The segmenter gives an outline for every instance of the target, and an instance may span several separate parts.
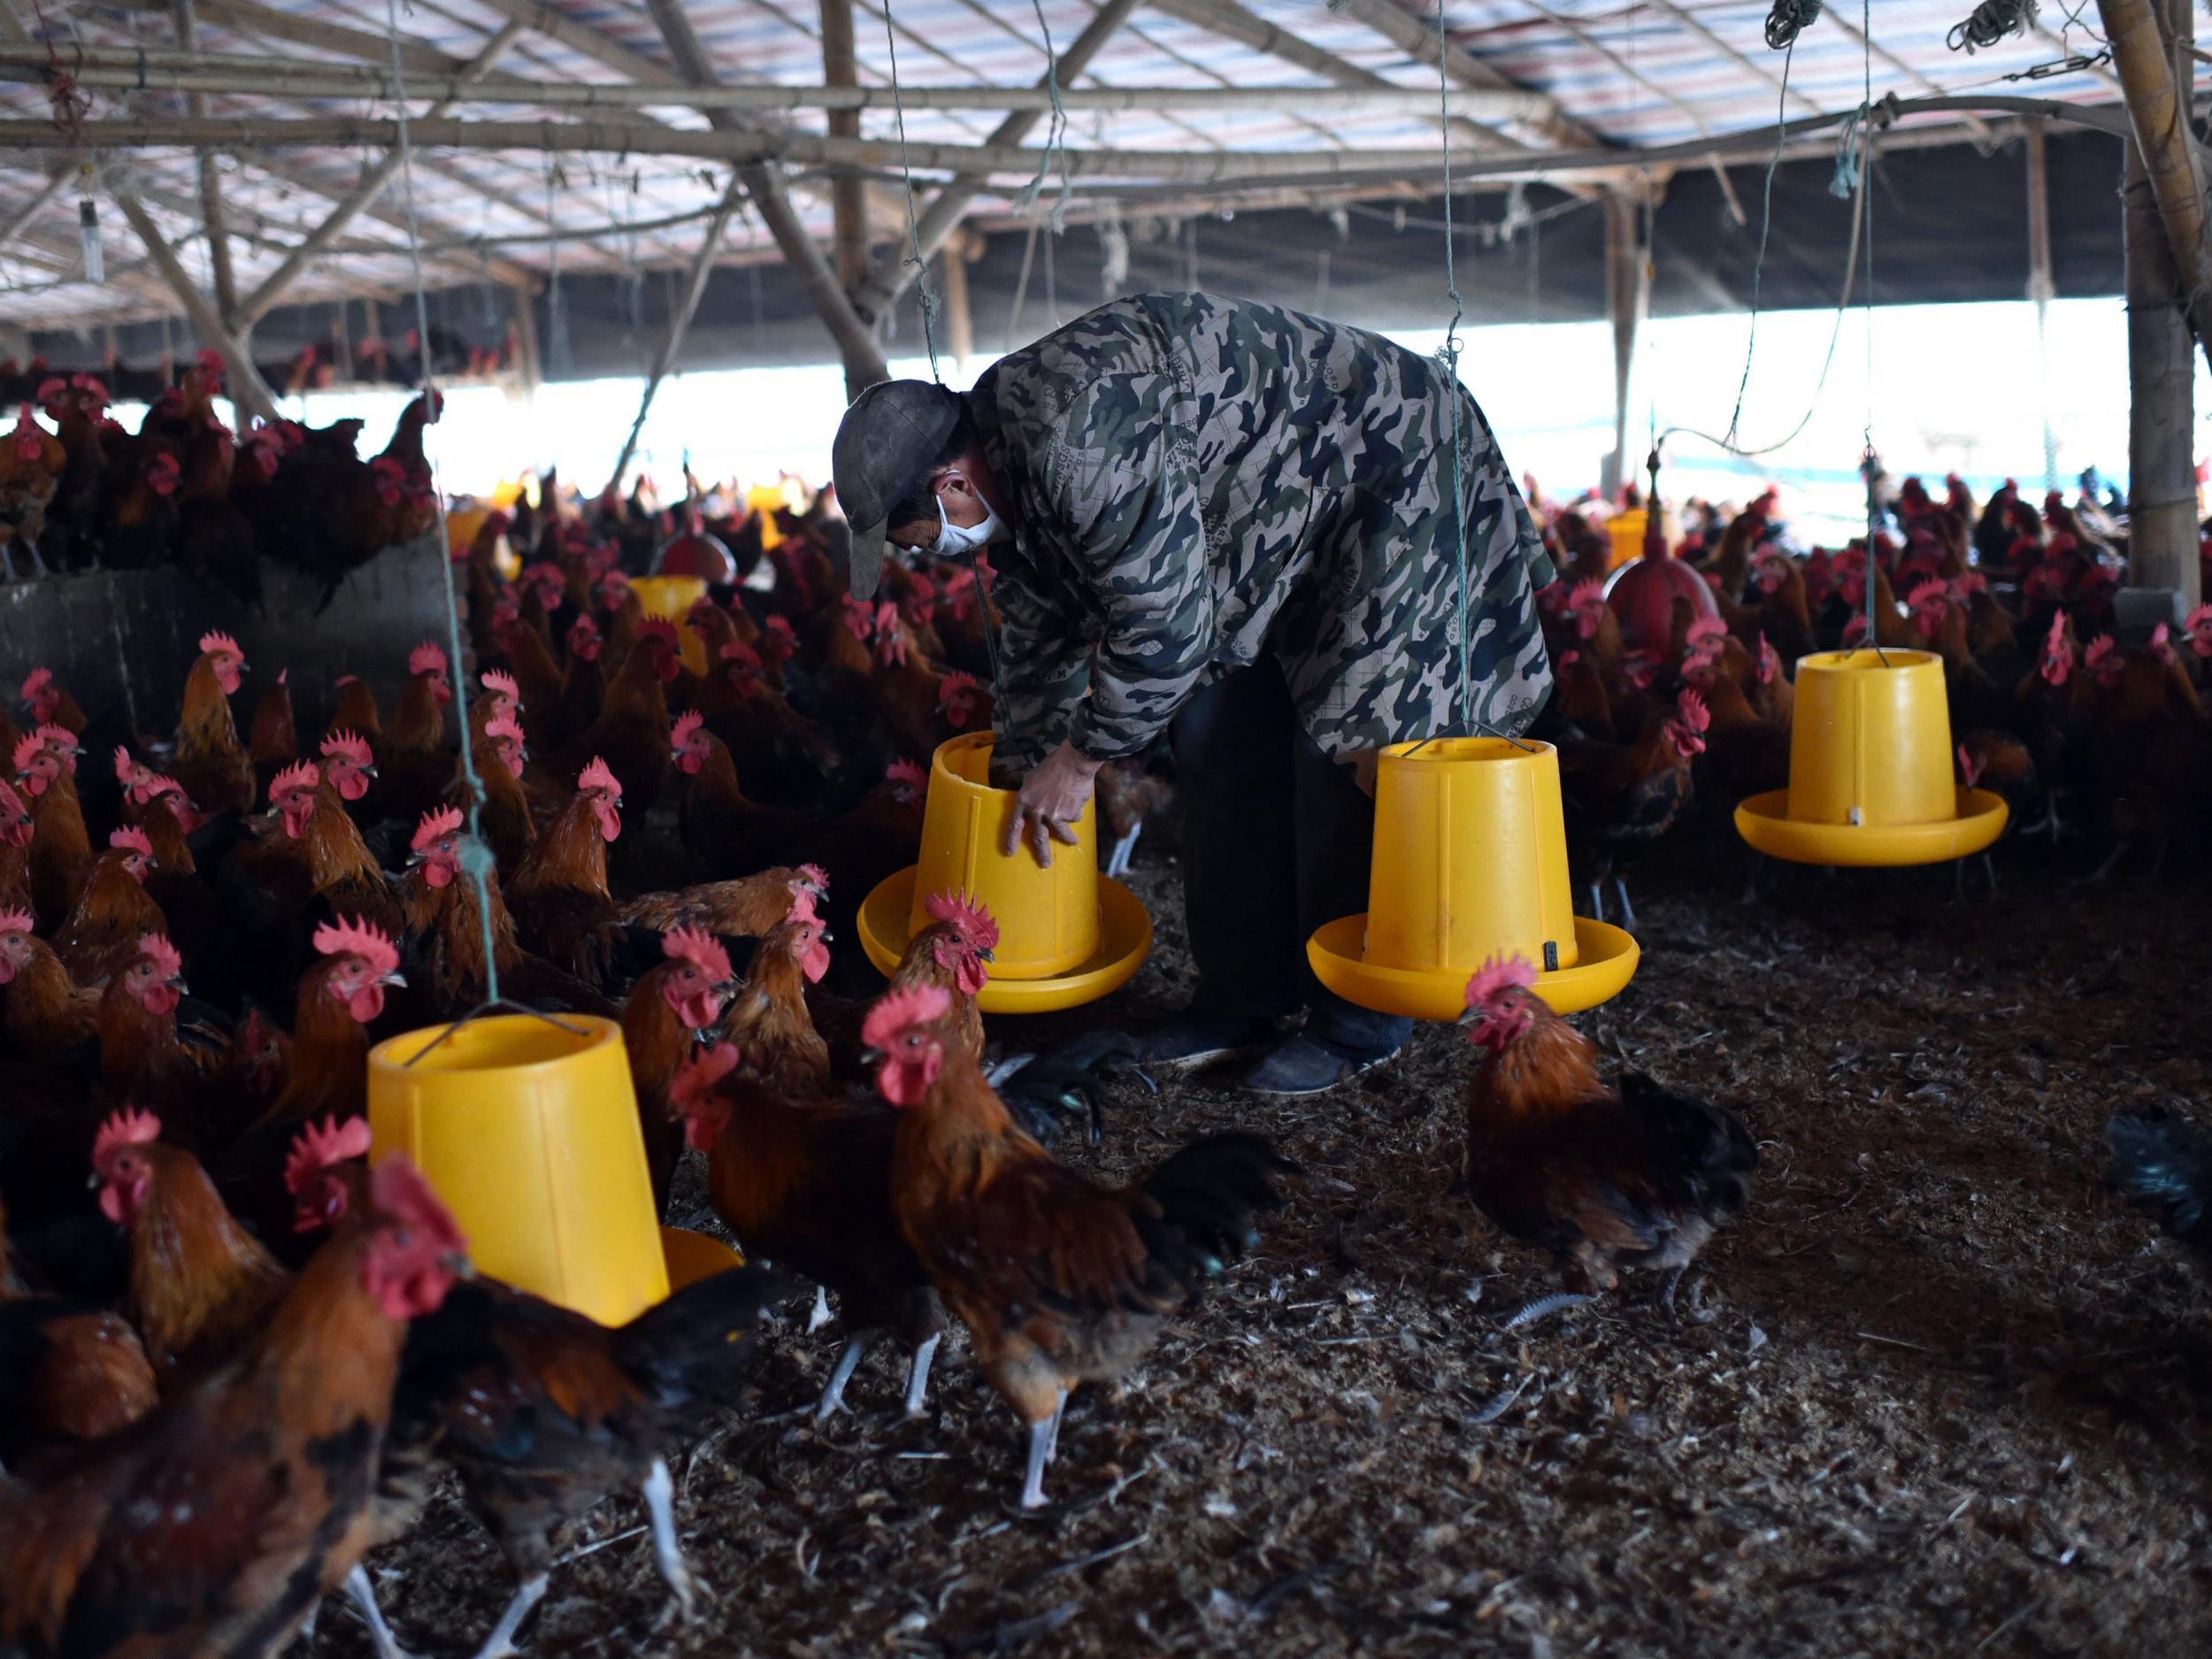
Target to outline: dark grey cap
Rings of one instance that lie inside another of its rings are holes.
[[[837,499],[851,529],[850,589],[856,598],[873,596],[885,553],[887,513],[918,489],[957,426],[961,406],[959,395],[939,384],[914,380],[882,380],[864,389],[848,407],[833,444],[833,473]]]

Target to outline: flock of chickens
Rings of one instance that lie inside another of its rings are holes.
[[[442,400],[431,391],[411,404],[385,449],[365,462],[357,452],[364,422],[349,418],[316,429],[287,420],[233,432],[212,406],[223,390],[223,366],[217,354],[204,350],[178,382],[155,396],[134,434],[109,416],[110,386],[90,374],[49,375],[21,390],[14,428],[0,438],[0,578],[10,580],[58,571],[142,568],[172,563],[242,603],[259,603],[265,559],[305,572],[322,587],[325,603],[344,576],[393,544],[417,540],[437,521],[421,428],[437,419]],[[55,424],[51,433],[35,418],[38,410]]]
[[[2001,792],[2011,809],[2011,834],[2078,830],[2101,853],[2101,877],[2133,850],[2148,854],[2153,873],[2175,849],[2192,849],[2212,818],[2212,724],[2203,698],[2212,670],[2212,604],[2195,608],[2177,634],[2162,624],[2139,646],[2117,644],[2113,605],[2125,565],[2091,497],[2071,509],[2054,491],[2039,512],[2009,482],[1978,509],[1955,475],[1940,502],[1909,477],[1889,509],[1895,531],[1874,536],[1872,628],[1880,647],[1932,651],[1943,658],[1959,781]],[[1537,732],[1559,742],[1572,862],[1600,919],[1610,882],[1632,927],[1619,869],[1634,854],[1673,833],[1735,847],[1732,809],[1748,795],[1787,786],[1794,663],[1806,653],[1859,644],[1867,636],[1866,543],[1798,557],[1786,549],[1771,492],[1733,516],[1716,516],[1682,551],[1710,585],[1717,614],[1702,616],[1677,598],[1671,639],[1633,649],[1603,593],[1609,541],[1577,511],[1557,513],[1547,531],[1564,576],[1539,597],[1558,687]]]
[[[1024,1507],[1040,1505],[1070,1392],[1123,1374],[1294,1190],[1299,1167],[1257,1133],[1199,1139],[1126,1187],[1108,1186],[1049,1148],[1110,1041],[1018,1064],[987,1049],[979,1010],[998,929],[964,894],[938,893],[886,989],[856,986],[828,947],[862,895],[915,856],[928,756],[952,733],[987,722],[987,566],[889,567],[879,603],[845,596],[815,526],[791,518],[755,580],[674,622],[646,615],[606,537],[560,512],[490,519],[457,558],[477,669],[471,694],[436,641],[419,646],[388,710],[358,680],[335,686],[327,728],[302,739],[288,672],[258,680],[226,634],[203,638],[172,741],[103,724],[42,667],[22,681],[23,723],[0,716],[0,1654],[273,1654],[342,1586],[388,1659],[399,1653],[361,1560],[408,1529],[442,1471],[505,1554],[518,1585],[480,1653],[505,1655],[548,1584],[555,1529],[619,1490],[642,1495],[662,1574],[690,1609],[666,1456],[705,1415],[739,1401],[762,1314],[808,1283],[833,1296],[848,1340],[816,1409],[836,1411],[871,1340],[888,1334],[908,1355],[904,1409],[924,1413],[933,1355],[956,1321],[971,1360],[1025,1425]],[[378,1038],[475,1012],[498,996],[621,1022],[656,1196],[664,1209],[686,1150],[700,1157],[712,1209],[757,1264],[704,1279],[618,1330],[469,1273],[467,1242],[425,1178],[397,1156],[368,1166],[365,1054]],[[1605,1079],[1594,1044],[1532,995],[1533,968],[1518,957],[1488,963],[1467,985],[1466,1188],[1497,1227],[1551,1254],[1570,1298],[1614,1290],[1624,1269],[1652,1271],[1664,1297],[1717,1225],[1747,1202],[1758,1156],[1735,1115],[1637,1075]],[[1668,655],[1637,656],[1586,579],[1546,595],[1575,834],[1592,881],[1707,803],[1751,790],[1786,748],[1791,658],[1839,636],[1869,574],[1863,552],[1801,562],[1765,545],[1756,507],[1711,552],[1722,620],[1681,626]],[[2080,538],[2005,506],[2028,615],[1999,606],[1958,504],[1921,508],[1876,559],[1877,626],[1946,653],[1968,769],[2094,817],[2117,810],[2095,787],[2113,751],[2164,757],[2162,729],[2200,744],[2212,611],[2139,652],[2097,635],[2103,564]],[[2139,1125],[2132,1187],[2178,1206],[2207,1164],[2169,1125]],[[1118,835],[1160,798],[1155,774],[1138,765],[1101,775]],[[1560,518],[1563,567],[1584,557],[1575,519]],[[2146,825],[2179,801],[2131,795]],[[530,555],[509,580],[503,541]]]

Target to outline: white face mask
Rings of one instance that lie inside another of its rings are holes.
[[[935,556],[949,559],[971,551],[980,549],[999,537],[1003,526],[994,510],[986,503],[986,518],[974,526],[954,526],[947,517],[941,498],[935,498],[941,529],[931,550]]]

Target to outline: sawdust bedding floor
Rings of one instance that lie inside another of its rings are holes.
[[[2077,863],[2007,847],[2001,892],[1959,898],[1950,870],[1833,874],[1769,868],[1756,904],[1743,902],[1740,864],[1684,853],[1633,872],[1645,959],[1626,993],[1582,1020],[1609,1057],[1740,1109],[1763,1157],[1754,1208],[1711,1248],[1670,1321],[1632,1279],[1623,1297],[1505,1331],[1506,1315],[1553,1286],[1544,1261],[1486,1233],[1451,1189],[1467,1051],[1456,1031],[1425,1028],[1397,1063],[1315,1102],[1256,1102],[1215,1079],[1111,1086],[1099,1171],[1125,1177],[1197,1133],[1240,1125],[1275,1133],[1311,1172],[1290,1211],[1124,1387],[1077,1397],[1041,1514],[1018,1514],[1019,1431],[949,1340],[926,1421],[900,1421],[897,1356],[873,1353],[848,1394],[853,1410],[818,1428],[806,1409],[841,1342],[794,1310],[765,1348],[754,1410],[726,1415],[675,1460],[679,1521],[707,1594],[689,1626],[672,1613],[634,1500],[611,1500],[580,1526],[523,1647],[534,1655],[1457,1652],[1547,1655],[2177,1654],[2212,1646],[2209,1290],[2192,1262],[2101,1190],[2103,1119],[2127,1104],[2210,1105],[2202,887],[2083,884]],[[503,1563],[447,1486],[414,1533],[371,1563],[403,1642],[438,1659],[472,1652],[511,1588]],[[1174,871],[1141,861],[1134,882],[1158,919],[1159,949],[1129,995],[1042,1031],[1144,1017],[1188,989]],[[366,1652],[359,1622],[334,1600],[313,1644],[319,1659]]]

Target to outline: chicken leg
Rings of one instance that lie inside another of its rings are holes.
[[[509,1659],[517,1653],[514,1638],[526,1618],[546,1594],[549,1586],[549,1576],[541,1571],[520,1583],[495,1625],[472,1659]]]
[[[849,1340],[819,1399],[814,1415],[817,1422],[824,1421],[841,1409],[843,1393],[866,1349],[865,1337],[856,1334]]]
[[[1614,888],[1619,901],[1619,926],[1632,934],[1637,929],[1636,917],[1623,879],[1617,872],[1613,878]]]
[[[905,1402],[905,1417],[910,1420],[926,1416],[926,1397],[928,1379],[934,1354],[941,1339],[941,1333],[933,1333],[916,1346],[912,1356]]]
[[[368,1631],[379,1659],[412,1659],[411,1655],[401,1647],[380,1610],[372,1581],[365,1566],[356,1563],[346,1581],[346,1589]]]
[[[1143,826],[1143,820],[1140,818],[1113,845],[1102,873],[1110,878],[1118,879],[1126,873],[1132,856]]]
[[[695,1597],[694,1581],[684,1557],[672,1515],[672,1482],[665,1459],[656,1455],[642,1490],[651,1528],[657,1563],[663,1578],[678,1600],[682,1618],[688,1623],[695,1613]]]

